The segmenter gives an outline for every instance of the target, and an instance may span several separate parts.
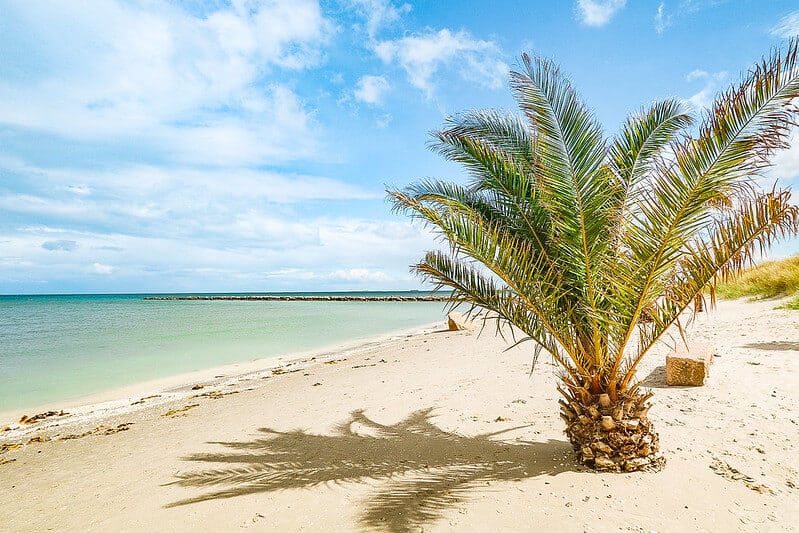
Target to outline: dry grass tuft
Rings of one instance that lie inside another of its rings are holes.
[[[745,271],[735,280],[724,284],[720,284],[717,288],[717,295],[722,298],[738,298],[747,296],[754,298],[772,298],[796,295],[785,307],[799,309],[799,255],[776,261],[769,261],[753,267]]]

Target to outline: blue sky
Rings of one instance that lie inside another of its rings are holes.
[[[506,80],[523,51],[556,59],[611,134],[628,114],[659,98],[676,95],[698,111],[768,51],[799,32],[799,10],[795,1],[619,0],[454,2],[369,0],[276,0],[0,1],[0,293],[409,289],[421,287],[407,267],[436,243],[425,229],[389,211],[384,185],[404,185],[422,177],[462,179],[461,170],[426,150],[427,135],[449,115],[469,108],[513,108]],[[786,185],[799,185],[799,134],[792,148],[778,155],[771,176]],[[799,252],[797,240],[778,246],[775,256]]]

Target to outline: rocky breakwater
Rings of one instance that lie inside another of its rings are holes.
[[[391,295],[373,296],[351,295],[189,295],[187,296],[157,296],[145,297],[144,300],[156,300],[165,301],[186,300],[193,301],[216,300],[251,301],[332,301],[355,302],[447,302],[450,297],[443,295]]]

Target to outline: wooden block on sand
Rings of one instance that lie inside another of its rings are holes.
[[[448,315],[448,329],[451,331],[460,331],[472,329],[473,325],[471,321],[467,319],[460,313],[452,311]]]
[[[666,377],[668,386],[702,386],[709,375],[709,369],[713,359],[714,347],[707,343],[698,343],[687,346],[681,344],[666,357]]]

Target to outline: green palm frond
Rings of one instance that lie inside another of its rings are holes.
[[[717,210],[713,208],[724,198],[745,193],[751,185],[750,177],[764,167],[775,149],[784,146],[796,115],[793,99],[799,95],[799,65],[796,60],[799,41],[793,40],[785,54],[775,53],[756,68],[740,86],[732,88],[718,97],[701,127],[698,138],[685,140],[676,147],[676,166],[652,171],[652,190],[639,196],[639,214],[622,240],[631,253],[631,264],[638,265],[622,286],[627,294],[635,297],[628,326],[619,341],[616,370],[621,362],[623,349],[634,331],[641,312],[666,290],[670,280],[669,273],[686,252],[684,244],[702,236],[702,231],[712,227]]]
[[[554,356],[570,377],[570,382],[595,394],[606,390],[620,392],[631,384],[639,360],[716,276],[732,275],[774,239],[799,232],[798,214],[785,191],[760,192],[754,179],[767,167],[775,150],[786,147],[789,131],[799,117],[799,40],[792,40],[784,51],[776,50],[737,85],[718,96],[693,137],[688,132],[694,121],[678,100],[662,100],[628,119],[614,139],[606,140],[597,121],[553,62],[523,55],[521,71],[511,73],[511,87],[523,118],[494,111],[465,113],[452,118],[436,136],[432,147],[447,158],[465,165],[471,175],[466,186],[427,180],[401,191],[390,191],[395,208],[422,219],[450,243],[450,252],[431,252],[413,269],[430,282],[453,289],[453,301],[489,309],[501,320],[514,325]],[[635,350],[626,350],[633,337],[640,342]],[[652,321],[641,325],[645,311]]]
[[[610,165],[618,181],[617,197],[613,203],[615,212],[616,226],[614,236],[619,235],[625,228],[620,227],[628,216],[635,213],[635,209],[641,189],[648,186],[648,179],[655,166],[663,163],[664,151],[673,146],[679,134],[694,123],[692,117],[686,113],[681,103],[675,100],[665,100],[654,104],[645,112],[629,117],[622,130],[617,136],[611,147],[610,158]]]
[[[552,322],[562,318],[562,314],[553,309],[531,305],[533,298],[520,298],[515,291],[504,288],[499,290],[496,277],[491,277],[473,263],[467,263],[452,255],[441,252],[429,252],[421,263],[414,267],[416,273],[433,282],[439,287],[447,287],[453,290],[451,298],[454,304],[463,304],[476,306],[493,312],[498,318],[517,327],[556,359],[566,371],[576,377],[578,373],[585,373],[584,367],[588,363],[577,350],[565,357],[561,353],[560,347],[573,345],[569,338],[561,335],[564,330],[568,330],[568,324]]]
[[[534,137],[518,118],[500,115],[494,112],[473,112],[449,121],[446,128],[435,133],[437,141],[431,146],[446,158],[463,164],[470,169],[474,177],[467,191],[473,199],[480,199],[493,205],[504,214],[507,229],[525,234],[538,243],[539,252],[548,256],[552,255],[548,249],[549,217],[538,200],[535,184],[533,184],[535,163]],[[420,199],[432,199],[423,191],[412,187],[406,191]],[[430,181],[421,183],[422,189],[430,185]]]
[[[492,152],[514,161],[523,168],[532,169],[535,165],[535,152],[531,148],[535,138],[519,117],[493,110],[468,111],[446,120],[444,129],[434,133],[434,142],[429,146],[448,159],[468,164],[472,163],[468,153],[458,149],[459,139],[472,139],[493,148]],[[479,172],[476,175],[479,181],[483,176]],[[475,170],[479,170],[478,164]]]
[[[511,72],[511,85],[536,137],[537,158],[536,177],[541,202],[550,214],[554,231],[558,236],[556,241],[562,266],[575,287],[585,292],[589,305],[595,304],[596,290],[594,272],[607,242],[608,223],[611,175],[603,165],[606,150],[601,128],[593,115],[585,107],[574,89],[552,62],[523,55],[524,72]]]
[[[676,100],[668,99],[653,104],[649,109],[642,113],[629,117],[622,130],[616,138],[611,149],[611,163],[622,186],[622,190],[630,189],[647,177],[657,156],[661,155],[662,150],[676,140],[678,135],[693,123],[693,119],[685,110],[682,104]]]
[[[632,371],[646,352],[666,330],[693,301],[698,293],[718,276],[729,277],[735,275],[752,262],[754,252],[763,252],[777,238],[796,233],[799,223],[799,208],[789,203],[790,192],[776,190],[744,199],[738,207],[730,211],[724,219],[716,221],[709,230],[709,234],[703,238],[686,243],[683,255],[673,272],[673,276],[668,284],[669,288],[653,306],[651,313],[652,323],[650,327],[642,329],[638,352],[627,369],[624,382],[629,383],[634,377]]]

